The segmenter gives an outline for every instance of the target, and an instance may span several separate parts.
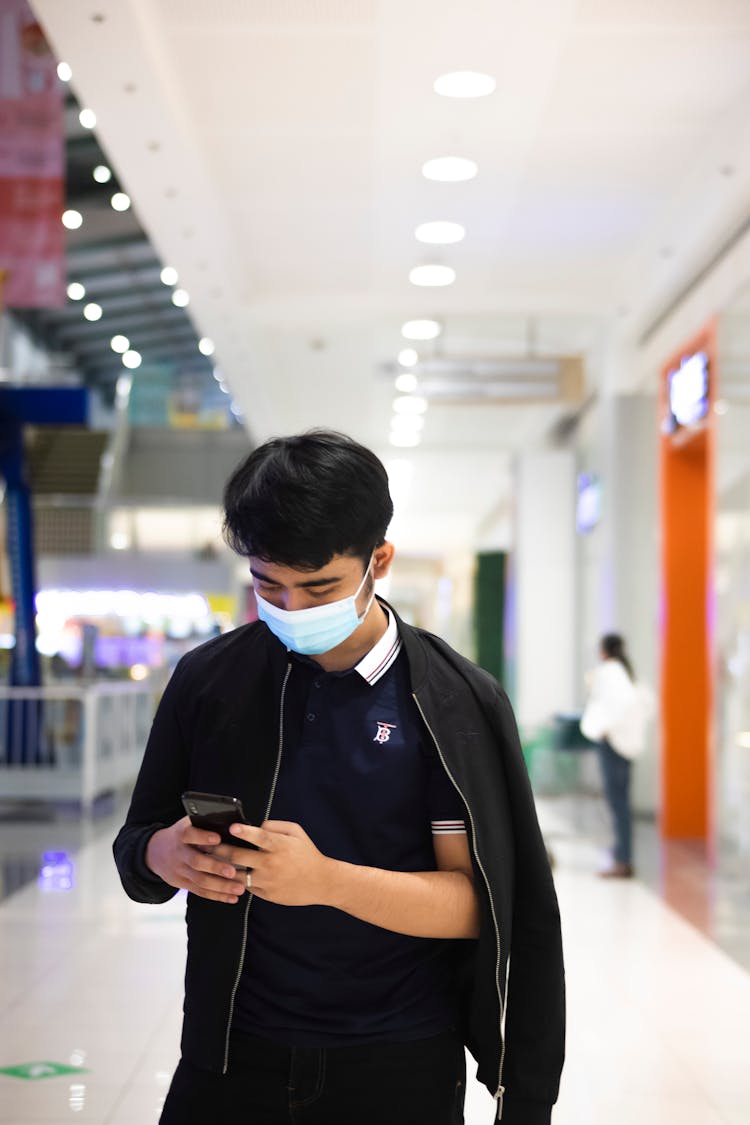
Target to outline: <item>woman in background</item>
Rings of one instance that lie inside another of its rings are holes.
[[[615,839],[612,865],[599,873],[604,878],[631,878],[634,873],[632,851],[632,817],[630,797],[632,762],[645,748],[646,724],[653,706],[650,690],[636,684],[634,671],[622,636],[608,633],[600,640],[600,662],[588,677],[588,700],[580,725],[584,736],[598,743],[604,791],[612,818]]]

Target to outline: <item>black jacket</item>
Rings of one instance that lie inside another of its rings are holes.
[[[478,1063],[478,1077],[496,1098],[504,1125],[547,1125],[557,1096],[564,1051],[564,980],[559,909],[510,703],[496,681],[435,636],[397,621],[408,660],[414,699],[448,773],[463,798],[481,910],[480,938],[459,943],[461,958],[457,972],[464,1040]],[[156,714],[126,822],[114,842],[114,854],[124,889],[136,902],[165,902],[177,892],[146,868],[144,854],[150,835],[184,816],[179,794],[188,789],[240,796],[250,823],[266,820],[283,740],[280,718],[288,667],[288,652],[260,622],[210,640],[180,659]],[[220,1072],[226,1070],[232,1007],[244,958],[252,896],[243,895],[235,906],[187,896],[188,951],[182,1049],[186,1058]]]

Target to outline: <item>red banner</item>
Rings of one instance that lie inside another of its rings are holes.
[[[57,307],[65,303],[65,243],[61,217],[64,207],[64,180],[65,168],[63,90],[56,69],[56,61],[26,0],[2,0],[0,7],[0,268],[9,271],[5,287],[5,304],[10,307],[27,308]]]

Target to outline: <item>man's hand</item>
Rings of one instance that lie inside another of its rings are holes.
[[[234,864],[251,867],[252,893],[263,899],[283,906],[326,905],[330,889],[333,862],[319,851],[300,824],[283,821],[265,821],[262,827],[239,824],[231,825],[230,833],[255,845],[260,850],[252,851],[245,848],[223,845],[213,853]]]
[[[217,834],[193,827],[189,817],[185,816],[174,824],[153,834],[148,843],[145,856],[147,866],[169,885],[187,890],[200,897],[220,902],[236,903],[245,889],[244,874],[236,871],[234,865],[214,856],[212,845],[220,844],[220,838]],[[251,853],[245,852],[246,857]]]

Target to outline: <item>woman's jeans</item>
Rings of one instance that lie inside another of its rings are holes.
[[[412,1042],[321,1048],[290,1048],[250,1036],[232,1036],[227,1076],[201,1069],[183,1059],[176,1069],[160,1120],[160,1125],[320,1125],[462,1125],[465,1087],[465,1056],[463,1044],[453,1031]]]
[[[603,740],[599,745],[599,757],[604,786],[605,795],[611,812],[615,834],[614,858],[617,863],[632,865],[632,826],[630,798],[631,762],[614,750],[607,740]]]

